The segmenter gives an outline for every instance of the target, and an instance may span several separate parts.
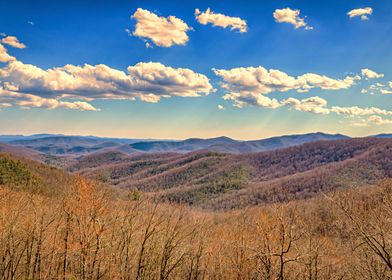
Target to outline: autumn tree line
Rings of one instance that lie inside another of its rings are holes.
[[[152,202],[147,198],[130,193],[126,198],[115,198],[109,190],[79,178],[62,196],[52,197],[16,191],[5,187],[0,188],[0,279],[189,279],[258,279],[268,280],[299,279],[392,279],[392,181],[385,181],[377,186],[323,194],[311,200],[269,205],[240,211],[220,213],[205,212],[178,206]]]

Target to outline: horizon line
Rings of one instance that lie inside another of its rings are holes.
[[[288,134],[284,134],[276,135],[268,137],[253,139],[238,139],[230,137],[231,136],[222,135],[211,137],[199,137],[175,138],[169,138],[171,139],[163,138],[141,137],[126,137],[108,136],[90,135],[74,134],[52,133],[44,133],[22,134],[0,134],[0,137],[18,137],[16,136],[25,137],[30,137],[42,135],[44,136],[42,138],[54,136],[73,137],[91,137],[105,139],[103,138],[108,138],[126,140],[146,140],[169,141],[183,141],[191,139],[199,139],[203,140],[219,138],[224,138],[222,137],[228,138],[232,140],[239,141],[252,141],[268,139],[279,137],[292,136],[297,136],[315,134],[324,134],[333,136],[334,135],[339,135],[351,138],[363,138],[376,136],[388,134],[392,134],[392,132],[386,132],[375,134],[370,135],[354,136],[346,134],[338,133],[328,133],[320,131],[315,131],[311,132],[299,133]],[[46,137],[43,135],[48,135]]]

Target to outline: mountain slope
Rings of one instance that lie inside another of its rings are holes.
[[[328,191],[347,186],[369,184],[388,177],[392,177],[392,139],[359,138],[330,141],[320,141],[267,152],[237,155],[225,154],[207,151],[201,151],[185,154],[141,154],[132,156],[121,154],[106,153],[82,157],[79,162],[70,166],[69,170],[93,178],[104,181],[119,188],[131,189],[135,188],[173,202],[182,203],[217,209],[237,208],[262,203],[311,197],[322,191]]]
[[[239,142],[227,137],[216,137],[218,138],[202,139],[196,138],[192,138],[182,141],[167,141],[145,142],[140,142],[129,145],[136,150],[147,152],[189,152],[199,150],[206,149],[211,146],[218,145],[230,145]]]
[[[284,148],[303,144],[318,141],[326,141],[331,140],[346,139],[350,137],[339,134],[333,135],[317,132],[318,133],[313,133],[298,135],[290,135],[275,137],[259,140],[250,141],[246,141],[229,145],[217,145],[209,148],[211,150],[219,152],[236,153],[249,153],[266,151]]]
[[[75,176],[61,170],[36,161],[9,154],[0,153],[0,187],[3,186],[9,187],[14,190],[23,191],[48,195],[57,195],[71,186],[75,183]]]
[[[332,135],[317,132],[319,133],[312,133],[300,135],[289,135],[251,141],[238,141],[225,137],[221,137],[209,139],[188,139],[183,141],[173,142],[162,141],[156,142],[142,142],[131,144],[130,146],[137,150],[148,152],[181,152],[179,153],[190,152],[205,149],[212,151],[224,153],[248,153],[266,151],[278,149],[302,144],[315,141],[328,140],[347,139],[348,137],[340,134]]]
[[[18,146],[11,145],[3,143],[0,143],[0,153],[3,153],[10,154],[29,159],[37,160],[38,161],[42,161],[44,157],[42,154],[32,149],[27,148]]]

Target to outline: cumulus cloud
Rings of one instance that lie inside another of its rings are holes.
[[[286,73],[279,70],[272,69],[268,70],[260,65],[259,67],[235,68],[229,70],[221,69],[213,69],[214,73],[223,79],[222,88],[231,92],[243,94],[254,94],[256,95],[267,94],[274,91],[285,92],[291,90],[295,90],[301,92],[306,92],[313,88],[319,88],[325,90],[336,90],[349,88],[355,84],[357,77],[348,76],[343,79],[335,79],[322,75],[311,73],[309,73],[296,77],[291,76]]]
[[[310,26],[305,22],[305,19],[300,17],[300,10],[293,10],[289,8],[286,8],[282,9],[276,9],[273,14],[274,17],[277,23],[288,23],[294,25],[296,29],[303,27],[306,30],[310,30],[314,28]]]
[[[317,114],[329,114],[331,111],[327,108],[327,104],[328,104],[326,100],[317,96],[313,96],[315,97],[306,98],[306,99],[299,100],[295,98],[288,98],[281,103],[287,106],[290,106],[296,110],[306,112]]]
[[[280,100],[266,96],[272,92],[286,92],[290,90],[294,90],[298,92],[307,92],[313,88],[317,88],[325,90],[334,90],[347,89],[354,85],[357,80],[362,79],[358,75],[354,76],[348,76],[342,79],[336,79],[323,75],[311,73],[307,73],[297,77],[290,76],[286,73],[279,70],[268,70],[260,66],[259,67],[235,68],[229,70],[219,69],[213,69],[214,73],[223,79],[220,87],[227,92],[222,96],[226,100],[231,101],[235,107],[242,108],[248,106],[253,106],[274,109],[284,106],[300,111],[316,114],[326,114],[335,113],[340,115],[353,116],[378,115],[392,115],[392,111],[387,110],[374,107],[363,108],[355,106],[351,107],[343,107],[337,106],[329,107],[327,101],[321,97],[315,96],[300,100],[292,97],[286,99]],[[384,86],[377,82],[376,86]]]
[[[366,127],[372,125],[383,125],[392,124],[392,119],[386,119],[382,117],[376,115],[372,115],[367,118],[363,119],[360,119],[350,122],[350,125],[353,126],[362,127]]]
[[[188,31],[193,30],[184,21],[174,16],[164,17],[159,16],[147,10],[140,8],[138,8],[131,18],[137,21],[133,35],[143,38],[150,39],[155,45],[163,47],[170,47],[174,45],[184,45],[188,42],[189,38],[187,34]]]
[[[298,111],[306,112],[316,114],[328,114],[331,112],[327,107],[327,101],[324,99],[317,96],[312,97],[300,100],[295,98],[290,97],[290,98],[280,101],[274,98],[270,98],[264,95],[254,95],[252,94],[242,95],[238,93],[232,93],[224,95],[223,99],[233,101],[235,107],[242,108],[246,106],[253,106],[265,108],[274,109],[284,106],[294,109]]]
[[[367,79],[375,79],[384,77],[384,74],[380,74],[372,70],[368,69],[362,69],[361,72],[363,77],[365,77]]]
[[[26,48],[26,45],[20,42],[17,37],[13,36],[8,36],[0,40],[1,43],[9,45],[15,48],[23,49]]]
[[[368,121],[374,124],[379,125],[392,124],[392,120],[390,119],[385,119],[379,116],[375,115],[368,117]]]
[[[90,104],[86,102],[80,101],[71,102],[67,101],[63,101],[52,98],[43,98],[35,95],[22,93],[9,90],[10,89],[18,89],[13,86],[8,86],[8,90],[2,86],[0,86],[0,107],[7,107],[18,106],[24,108],[35,108],[54,109],[61,108],[77,110],[84,111],[100,111]]]
[[[207,77],[201,74],[196,73],[189,69],[183,68],[172,68],[159,63],[147,62],[149,63],[139,63],[133,66],[127,67],[127,73],[120,70],[114,69],[102,64],[93,66],[86,64],[84,66],[66,65],[63,67],[58,67],[45,70],[30,64],[25,64],[19,61],[11,61],[8,65],[0,69],[0,80],[4,82],[9,82],[16,85],[22,92],[33,93],[41,96],[60,97],[64,95],[70,96],[90,98],[113,99],[133,99],[137,97],[144,101],[158,101],[162,97],[180,96],[185,97],[194,97],[203,94],[207,94],[212,91],[212,87]]]
[[[372,107],[362,108],[355,106],[351,107],[347,107],[333,106],[331,109],[331,111],[340,115],[356,116],[373,115],[392,115],[392,111],[384,110],[386,109],[381,109],[376,107]]]
[[[230,93],[223,95],[223,99],[231,101],[233,101],[234,106],[238,108],[242,108],[246,106],[254,106],[274,109],[282,106],[282,105],[278,100],[274,99],[272,99],[264,95],[260,95],[251,93],[230,92]]]
[[[284,72],[272,69],[268,70],[260,66],[259,67],[235,68],[229,70],[219,69],[213,69],[214,73],[223,79],[221,86],[227,93],[222,97],[226,100],[232,101],[235,107],[255,106],[274,109],[283,106],[289,106],[297,110],[307,112],[318,114],[327,114],[331,111],[327,107],[327,101],[319,97],[313,97],[301,100],[291,98],[281,101],[265,96],[272,92],[286,92],[292,90],[299,92],[307,92],[313,88],[317,88],[325,90],[332,90],[347,89],[354,85],[356,80],[361,78],[355,76],[348,76],[343,79],[334,79],[320,74],[309,73],[296,77],[291,76]]]
[[[162,98],[169,98],[174,96],[185,97],[195,97],[208,94],[214,91],[209,79],[203,75],[186,68],[174,68],[158,63],[151,62],[141,63],[128,67],[126,72],[112,68],[103,64],[95,65],[86,64],[82,66],[68,64],[62,67],[43,69],[31,64],[26,64],[9,55],[5,47],[0,43],[0,61],[7,64],[0,68],[0,83],[1,91],[0,102],[5,106],[35,107],[52,109],[57,108],[63,108],[94,111],[98,110],[85,101],[97,99],[122,99],[133,100],[137,98],[143,101],[156,103]],[[65,100],[80,99],[72,103]]]
[[[368,16],[373,14],[373,9],[371,7],[367,7],[365,8],[354,9],[348,12],[347,14],[350,18],[359,17],[362,19],[360,20],[368,20]]]
[[[222,105],[220,104],[217,106],[218,110],[223,110],[226,108]]]
[[[12,56],[8,54],[7,50],[0,42],[0,62],[4,63],[8,63],[7,62],[15,60],[15,57]]]
[[[231,17],[223,14],[217,13],[215,13],[208,8],[205,12],[202,12],[198,9],[195,10],[195,16],[198,22],[203,25],[208,25],[206,24],[210,23],[214,26],[217,26],[225,28],[230,27],[230,30],[237,30],[241,33],[243,33],[247,32],[247,25],[246,21],[238,17]]]

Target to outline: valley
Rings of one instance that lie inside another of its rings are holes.
[[[190,152],[147,152],[127,153],[114,150],[106,150],[84,154],[45,154],[36,148],[6,143],[0,144],[0,276],[4,279],[24,278],[101,279],[300,279],[305,275],[313,275],[308,279],[392,279],[390,218],[392,202],[392,139],[385,136],[316,141],[268,151],[251,153],[224,153],[202,149]],[[58,144],[65,141],[57,139]]]

